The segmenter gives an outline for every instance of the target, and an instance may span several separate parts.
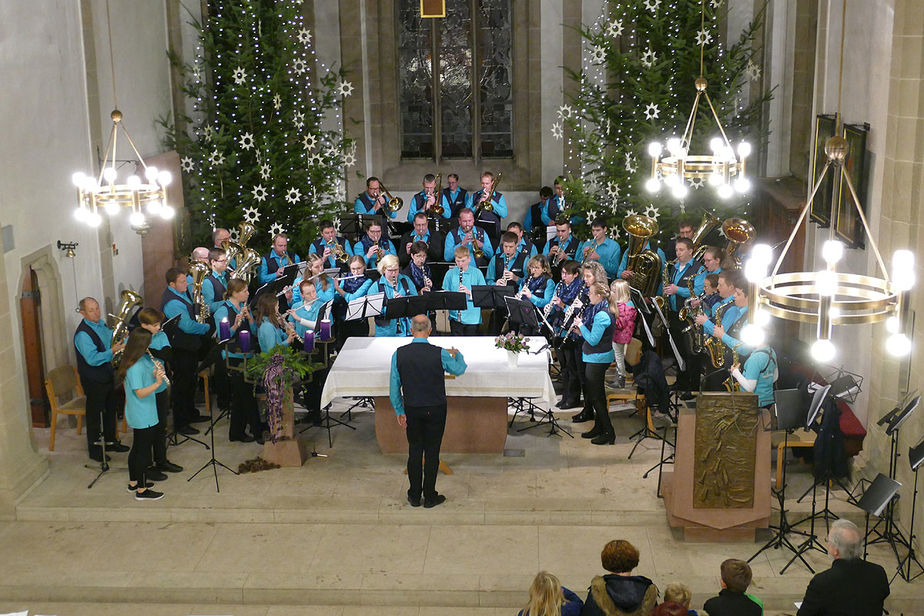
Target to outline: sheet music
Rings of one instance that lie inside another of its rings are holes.
[[[345,320],[355,320],[372,316],[377,316],[382,315],[385,296],[384,292],[353,299],[348,304]]]

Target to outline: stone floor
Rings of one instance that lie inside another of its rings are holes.
[[[50,475],[20,502],[16,520],[0,524],[0,612],[29,609],[31,614],[220,614],[281,616],[292,614],[348,615],[373,612],[388,615],[470,614],[476,615],[513,614],[526,600],[529,583],[537,570],[548,569],[583,597],[590,578],[600,572],[599,551],[609,539],[628,538],[642,551],[637,572],[651,577],[659,587],[681,580],[694,590],[694,608],[717,592],[719,563],[727,557],[749,558],[761,543],[687,544],[667,525],[662,501],[656,496],[657,472],[641,477],[659,458],[659,442],[646,440],[629,461],[630,434],[642,426],[641,419],[615,406],[612,413],[619,438],[615,446],[596,447],[580,437],[549,436],[546,425],[519,432],[533,424],[520,418],[508,433],[506,456],[444,454],[454,474],[438,478],[438,488],[449,500],[435,510],[411,509],[405,501],[404,458],[379,454],[369,410],[353,412],[352,429],[334,428],[332,448],[320,428],[310,428],[301,438],[325,457],[311,457],[304,466],[237,476],[218,468],[219,493],[211,468],[186,481],[210,457],[205,448],[191,441],[170,450],[169,458],[186,469],[157,486],[168,495],[159,502],[137,502],[126,491],[126,454],[115,454],[111,469],[89,490],[96,469],[85,467],[85,440],[61,422],[55,452],[47,452],[47,430],[34,430],[37,446],[50,460]],[[792,611],[812,574],[799,562],[780,574],[791,553],[770,548],[753,560],[753,592],[763,599],[769,615]],[[911,585],[896,579],[888,606],[892,614],[924,614],[924,575]],[[258,444],[227,443],[227,424],[219,423],[215,455],[230,468],[261,453]],[[797,496],[811,484],[807,466],[794,462],[788,495]],[[839,489],[832,492],[831,509],[864,523]],[[896,558],[884,546],[873,546],[870,558],[894,572]],[[816,570],[828,567],[828,558],[818,550],[805,555]],[[810,502],[786,504],[797,519],[810,509]],[[581,430],[568,421],[573,411],[557,413],[564,428]],[[338,400],[334,414],[347,408]]]

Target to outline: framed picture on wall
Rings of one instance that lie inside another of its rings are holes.
[[[852,182],[865,216],[865,207],[868,170],[868,158],[866,148],[866,142],[870,124],[844,125],[844,136],[850,146],[844,166]],[[849,189],[845,182],[842,178],[839,183],[840,189],[838,194],[837,209],[835,225],[835,234],[848,246],[854,248],[861,248],[865,247],[863,227],[861,221]]]
[[[826,141],[835,134],[837,123],[837,115],[821,114],[816,116],[810,179],[810,188],[815,186],[827,160],[824,149]],[[834,169],[829,169],[813,200],[810,215],[811,219],[823,227],[827,227],[831,222],[831,204],[839,184],[839,174],[833,173]]]

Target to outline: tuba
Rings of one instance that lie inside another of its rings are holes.
[[[202,293],[202,285],[206,278],[210,273],[210,268],[202,262],[192,262],[189,268],[189,274],[192,278],[192,289],[191,293],[192,301],[197,310],[196,322],[203,323],[207,322],[209,314],[209,310],[205,303]]]
[[[431,210],[436,216],[441,216],[445,213],[445,209],[442,205],[441,186],[441,172],[437,176],[437,185],[434,194],[436,200]]]
[[[709,212],[704,212],[699,226],[694,233],[692,239],[694,247],[693,260],[701,262],[707,247],[705,243],[705,239],[708,234],[721,225],[721,221]]]
[[[250,248],[242,248],[240,254],[240,261],[237,265],[237,267],[231,275],[230,279],[240,279],[249,282],[253,268],[259,264],[262,258],[260,254],[255,250]]]
[[[116,344],[123,341],[128,334],[128,323],[130,316],[135,308],[143,304],[143,299],[140,294],[128,289],[126,289],[120,292],[120,304],[116,314],[109,315],[113,320],[113,331],[111,343]]]
[[[385,196],[387,200],[383,208],[386,212],[396,212],[403,207],[403,200],[399,197],[393,197],[387,189],[384,184],[380,182],[379,184],[382,192]]]
[[[754,226],[746,220],[739,218],[729,218],[722,223],[722,230],[728,241],[726,248],[726,261],[728,264],[733,258],[736,268],[741,268],[741,261],[737,254],[737,250],[744,244],[753,239],[756,233]]]
[[[256,232],[257,230],[255,226],[246,220],[240,223],[238,227],[239,233],[238,242],[241,246],[245,246]]]
[[[640,292],[643,297],[651,297],[656,294],[661,272],[661,258],[656,252],[649,249],[643,249],[648,239],[658,232],[657,222],[652,218],[640,215],[632,215],[624,218],[622,225],[624,229],[630,237],[628,250],[627,269],[631,270],[633,274],[629,281],[630,286]]]

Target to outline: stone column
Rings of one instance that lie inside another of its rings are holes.
[[[16,353],[16,345],[21,346],[21,332],[12,330],[13,316],[10,311],[10,301],[0,301],[0,400],[0,519],[14,519],[16,501],[38,480],[48,471],[48,461],[38,454],[32,441],[27,414],[28,405],[25,395],[25,375]],[[0,238],[0,298],[11,298],[19,296],[9,291],[6,279],[2,243]]]

